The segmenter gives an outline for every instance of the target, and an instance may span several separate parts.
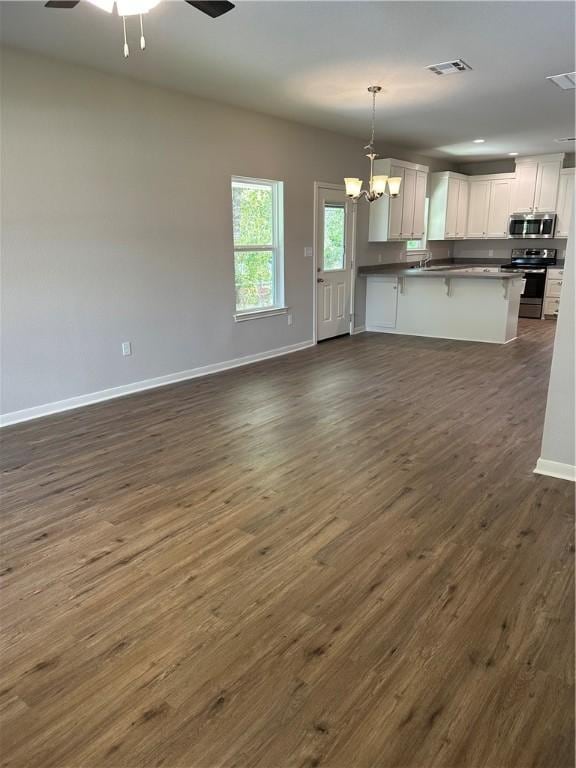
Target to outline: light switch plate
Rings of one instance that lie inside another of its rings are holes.
[[[122,343],[122,352],[123,356],[129,356],[133,353],[132,352],[131,342],[127,341]]]
[[[313,247],[311,246],[306,246],[304,249],[304,254],[305,258],[310,258],[310,260],[313,256]]]

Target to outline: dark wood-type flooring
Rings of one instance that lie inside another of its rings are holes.
[[[574,659],[573,484],[532,474],[539,452],[554,328],[553,322],[524,321],[520,340],[506,346],[369,334],[335,340],[296,354],[3,430],[2,589],[1,766],[13,768],[480,768],[569,768],[574,765],[573,706]]]

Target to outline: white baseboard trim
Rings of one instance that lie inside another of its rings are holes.
[[[536,466],[534,470],[534,473],[571,481],[576,483],[576,466],[550,460],[539,458]]]
[[[357,326],[353,328],[352,333],[354,335],[365,332],[366,330],[365,324],[361,326]]]
[[[299,351],[315,345],[313,340],[306,341],[255,354],[148,379],[95,392],[16,411],[6,413],[0,416],[0,427],[4,427],[101,402],[135,393],[168,385],[230,369],[247,365]]]
[[[478,343],[485,343],[505,345],[515,341],[518,337],[514,337],[505,341],[497,341],[493,339],[478,339],[466,337],[454,336],[444,336],[431,334],[417,333],[402,330],[392,329],[385,329],[379,326],[372,326],[368,325],[363,329],[368,332],[383,333],[398,335],[404,335],[427,338],[462,341]]]

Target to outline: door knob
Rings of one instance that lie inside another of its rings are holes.
[[[323,278],[317,278],[317,282],[320,283],[321,283],[325,282]]]

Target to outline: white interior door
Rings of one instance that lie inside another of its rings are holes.
[[[317,341],[349,333],[351,329],[351,309],[352,265],[354,241],[354,221],[355,211],[353,202],[346,197],[344,189],[331,188],[319,186],[317,195],[316,268],[316,289],[317,293],[316,312]]]

